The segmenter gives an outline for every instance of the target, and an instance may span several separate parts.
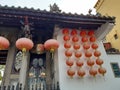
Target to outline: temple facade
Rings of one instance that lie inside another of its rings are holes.
[[[58,8],[54,9],[50,11],[44,11],[25,8],[17,7],[19,8],[4,6],[0,6],[0,35],[8,40],[10,44],[8,49],[0,50],[0,64],[5,66],[4,75],[2,79],[1,88],[4,90],[5,88],[9,89],[13,85],[14,85],[15,90],[19,90],[16,88],[21,88],[25,90],[81,90],[79,89],[86,90],[95,90],[93,89],[102,90],[119,90],[120,88],[118,84],[120,80],[115,77],[120,77],[119,64],[119,55],[112,56],[107,54],[103,45],[102,41],[108,32],[114,27],[115,19],[114,17],[110,17],[98,15],[92,15],[90,14],[86,15],[80,14],[82,15],[61,12]],[[22,41],[17,43],[17,41],[22,38]],[[32,40],[32,45],[28,42]],[[48,40],[51,40],[48,44]],[[23,38],[26,40],[24,42]],[[29,39],[28,41],[25,39]],[[28,44],[24,44],[27,42]]]

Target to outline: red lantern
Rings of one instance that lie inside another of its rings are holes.
[[[91,36],[89,40],[91,41],[89,42],[95,42],[96,41],[96,37],[95,36]]]
[[[53,53],[59,46],[59,44],[57,40],[53,39],[48,39],[50,40],[47,40],[44,44],[45,49],[48,50]]]
[[[103,60],[98,58],[96,61],[96,64],[101,66],[103,64]]]
[[[84,77],[86,73],[85,70],[81,69],[77,71],[77,75],[81,77]]]
[[[95,31],[92,30],[88,31],[88,35],[91,36],[95,35],[94,34],[94,32]]]
[[[102,67],[101,66],[98,70],[98,72],[104,76],[105,72],[106,74],[106,69]]]
[[[72,79],[75,74],[75,71],[74,70],[70,68],[70,69],[67,70],[67,73]]]
[[[78,60],[77,62],[76,60],[76,64],[78,67],[82,67],[84,64],[84,62],[80,60]]]
[[[68,58],[72,56],[72,52],[68,50],[64,52],[66,53],[65,54]]]
[[[69,30],[66,28],[64,28],[62,32],[64,35],[69,34]]]
[[[85,30],[81,30],[80,35],[81,36],[83,37],[86,36],[87,32]]]
[[[74,42],[78,42],[79,41],[79,37],[77,36],[73,36],[72,41]]]
[[[93,43],[91,47],[96,50],[98,47],[99,46],[95,43]]]
[[[89,71],[89,74],[95,77],[97,74],[97,70],[93,68],[92,67]]]
[[[88,51],[86,53],[85,51],[85,56],[89,58],[92,56],[92,53]]]
[[[90,45],[88,44],[84,44],[83,47],[86,51],[87,50],[90,48]]]
[[[82,55],[82,53],[78,51],[76,53],[75,51],[75,56],[76,58],[80,58]]]
[[[70,36],[68,35],[66,35],[63,37],[64,41],[69,41],[70,40]]]
[[[5,38],[1,36],[0,37],[0,50],[3,50],[8,48],[10,44],[9,45],[9,41]]]
[[[64,47],[67,49],[71,48],[71,44],[67,42],[65,44],[64,42]]]
[[[28,50],[32,49],[34,44],[33,44],[32,40],[31,40],[27,38],[21,38],[17,40],[16,43],[16,47],[24,52],[26,52]]]
[[[95,51],[94,54],[94,56],[99,57],[101,54],[101,52],[99,51]]]
[[[80,44],[75,44],[74,43],[73,48],[76,50],[80,49]]]
[[[66,64],[71,67],[71,65],[72,67],[74,63],[73,60],[66,60]]]
[[[95,64],[94,60],[88,60],[87,63],[87,65],[91,67]]]
[[[74,29],[71,31],[71,35],[74,35],[72,36],[77,35],[77,31],[78,30]]]
[[[81,41],[83,42],[83,43],[88,41],[88,38],[86,37],[82,37]]]

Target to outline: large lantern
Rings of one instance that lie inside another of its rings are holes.
[[[44,45],[42,44],[37,44],[36,49],[37,54],[42,54],[44,51]]]
[[[68,77],[69,75],[72,79],[75,74],[75,70],[74,70],[71,68],[67,70]]]
[[[9,45],[9,41],[5,38],[1,36],[0,37],[0,50],[3,50],[8,48],[10,44]]]
[[[32,49],[34,44],[33,44],[32,40],[31,40],[28,38],[21,38],[17,40],[16,43],[16,47],[24,52],[28,51],[28,50]]]
[[[59,47],[59,44],[57,40],[53,39],[48,39],[50,40],[47,40],[44,44],[45,49],[50,51],[52,53],[52,57],[53,59],[53,54],[55,50]]]
[[[77,75],[80,77],[84,77],[86,73],[85,70],[81,69],[77,71]]]

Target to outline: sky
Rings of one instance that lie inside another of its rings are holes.
[[[96,13],[94,7],[94,6],[97,1],[98,0],[0,0],[0,4],[3,6],[5,5],[18,7],[19,6],[23,7],[21,8],[28,7],[26,8],[31,8],[33,7],[34,9],[38,9],[38,8],[42,10],[46,9],[48,12],[49,10],[50,3],[52,6],[55,2],[57,4],[62,11],[63,12],[69,13],[70,12],[74,14],[74,13],[81,14],[88,14],[88,10],[91,9],[92,9],[92,14],[95,14]]]

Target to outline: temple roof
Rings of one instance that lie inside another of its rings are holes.
[[[55,25],[59,25],[60,27],[75,28],[89,29],[93,29],[95,30],[103,24],[105,24],[107,22],[111,23],[115,23],[115,17],[106,16],[96,15],[87,14],[89,15],[78,14],[74,13],[75,14],[70,13],[60,12],[52,12],[44,10],[37,9],[31,8],[31,9],[26,7],[22,8],[21,7],[17,7],[11,6],[13,7],[4,6],[0,6],[0,26],[7,26],[20,27],[21,25],[20,21],[24,21],[24,17],[27,16],[28,16],[29,22],[35,23],[34,24],[34,26],[40,28],[38,27],[43,27],[47,25],[47,26],[52,27]]]

